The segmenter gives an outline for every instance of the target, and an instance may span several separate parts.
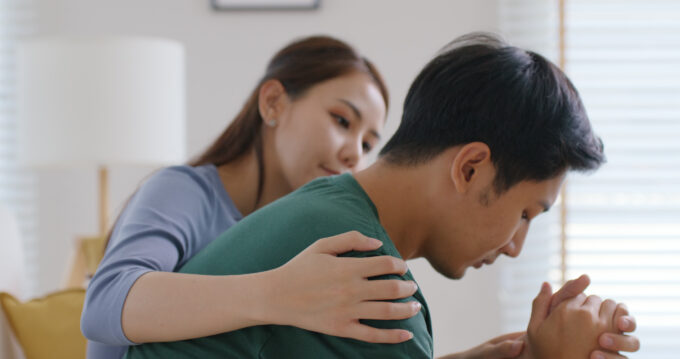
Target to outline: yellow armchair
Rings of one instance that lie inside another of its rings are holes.
[[[80,330],[80,320],[86,289],[78,288],[65,290],[50,294],[44,297],[31,300],[23,303],[8,293],[0,293],[0,304],[11,327],[27,359],[62,358],[84,359],[86,352],[86,340]]]

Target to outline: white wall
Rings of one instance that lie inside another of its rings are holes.
[[[497,30],[497,0],[456,1],[446,0],[415,1],[377,0],[322,0],[320,10],[308,12],[214,12],[207,0],[121,0],[113,1],[91,0],[36,0],[39,34],[148,35],[176,39],[185,45],[187,56],[187,147],[191,156],[197,154],[226,126],[262,73],[269,57],[279,48],[295,37],[318,33],[334,35],[349,42],[375,62],[385,77],[391,92],[392,103],[385,133],[387,138],[396,128],[401,112],[401,104],[412,79],[437,50],[458,35],[475,30]],[[94,169],[43,171],[39,179],[40,263],[37,294],[57,288],[63,276],[73,239],[78,235],[97,233],[96,181]],[[429,301],[434,320],[436,354],[441,354],[471,346],[500,333],[497,291],[499,269],[493,268],[469,272],[466,279],[458,282],[447,280],[435,273],[425,261],[414,261],[411,267]],[[112,210],[116,210],[150,169],[116,167],[111,170]]]

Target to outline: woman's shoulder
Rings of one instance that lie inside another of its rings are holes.
[[[140,191],[165,192],[169,195],[173,195],[178,191],[195,195],[200,192],[214,195],[215,191],[220,188],[222,185],[214,165],[207,165],[194,167],[187,165],[178,165],[163,168],[153,173],[140,187]]]
[[[192,203],[196,205],[207,204],[214,207],[217,203],[230,202],[217,173],[216,167],[212,165],[198,166],[179,165],[162,168],[153,173],[142,183],[132,201],[145,203],[150,202],[170,206],[172,202],[179,204],[186,208],[191,207]]]
[[[149,181],[178,182],[188,182],[186,183],[194,182],[198,183],[207,182],[211,182],[217,175],[217,169],[213,164],[199,166],[179,165],[165,167],[158,170],[150,176]]]

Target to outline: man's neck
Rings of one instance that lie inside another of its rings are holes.
[[[422,182],[417,179],[427,175],[421,171],[415,171],[413,167],[406,167],[390,165],[383,160],[378,160],[375,164],[358,173],[354,177],[371,199],[377,209],[381,223],[400,254],[405,259],[411,259],[423,256],[422,250],[424,242],[428,235],[427,230],[430,217],[427,210],[427,198],[423,194]]]

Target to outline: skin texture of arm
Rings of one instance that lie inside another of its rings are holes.
[[[415,283],[399,280],[367,281],[368,277],[385,274],[403,274],[408,269],[403,261],[390,256],[367,258],[340,258],[336,255],[353,250],[362,251],[377,249],[382,243],[355,232],[347,233],[319,240],[283,266],[273,270],[251,274],[227,276],[212,276],[157,272],[150,272],[140,277],[133,286],[124,305],[122,323],[125,334],[131,341],[138,343],[181,340],[207,336],[255,325],[270,324],[290,325],[327,334],[380,343],[397,343],[410,339],[411,334],[404,330],[375,329],[359,323],[359,319],[404,319],[415,315],[420,308],[409,303],[394,303],[374,300],[409,297],[416,291]],[[282,278],[302,278],[296,284]]]

